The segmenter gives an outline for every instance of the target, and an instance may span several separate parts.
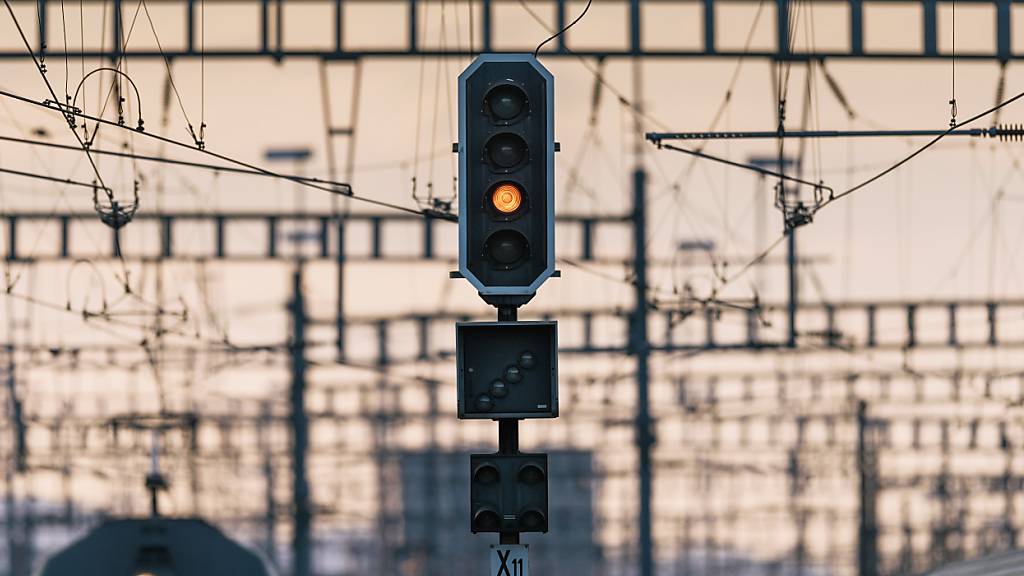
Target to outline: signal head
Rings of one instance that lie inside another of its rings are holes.
[[[532,298],[539,286],[554,273],[554,77],[530,54],[484,54],[477,58],[459,77],[459,212],[460,232],[459,270],[485,300],[494,305],[520,305]]]

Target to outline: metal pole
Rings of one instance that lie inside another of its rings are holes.
[[[877,537],[875,491],[875,466],[873,448],[868,448],[868,423],[866,415],[866,404],[863,400],[858,403],[857,418],[858,440],[857,462],[859,474],[860,504],[860,511],[858,541],[858,576],[877,576],[878,559],[877,552]]]
[[[424,484],[424,491],[426,495],[425,518],[420,521],[418,529],[422,531],[426,541],[425,560],[426,564],[424,576],[438,576],[443,573],[443,569],[445,558],[444,553],[439,546],[439,536],[436,532],[435,528],[438,522],[447,522],[446,518],[442,517],[440,513],[439,500],[440,496],[438,478],[441,464],[438,451],[437,432],[437,427],[440,414],[437,395],[438,381],[428,379],[425,383],[428,395],[427,449]]]
[[[389,425],[392,417],[396,416],[396,408],[388,397],[389,391],[387,380],[387,370],[390,362],[388,340],[388,323],[383,321],[377,323],[377,334],[378,354],[377,365],[379,376],[376,389],[378,406],[374,420],[374,449],[376,469],[378,514],[377,519],[378,543],[378,573],[383,576],[391,576],[393,572],[393,551],[390,543],[389,532],[391,520],[388,497],[388,472],[389,460],[388,447]]]
[[[18,573],[19,566],[19,542],[17,536],[17,525],[15,513],[14,478],[14,472],[17,467],[18,458],[16,445],[17,441],[17,422],[12,428],[15,432],[15,440],[12,444],[11,461],[4,469],[5,489],[5,517],[6,539],[8,559],[8,571],[12,576]],[[14,412],[17,400],[14,394],[14,376],[15,372],[14,345],[9,343],[6,347],[7,360],[6,375],[9,409]],[[12,336],[11,323],[9,320],[7,329],[9,340]],[[12,307],[8,304],[8,313]]]
[[[799,288],[797,253],[797,231],[795,227],[787,230],[787,259],[788,281],[788,314],[787,318],[788,330],[788,346],[792,348],[796,347],[797,341],[798,286]]]
[[[767,185],[766,179],[763,175],[757,179],[755,186],[754,200],[755,206],[755,221],[754,225],[755,233],[755,254],[765,249],[768,244],[767,236],[768,222],[768,214],[766,200],[763,196]],[[754,273],[754,283],[759,294],[767,294],[767,284],[765,270],[764,266],[755,266]]]
[[[649,359],[650,351],[647,322],[646,223],[645,213],[646,203],[646,173],[642,167],[634,170],[634,279],[636,300],[633,315],[631,338],[631,349],[636,356],[637,390],[636,440],[639,456],[639,485],[640,497],[639,524],[641,576],[653,576],[652,525],[651,507],[652,491],[651,450],[654,440],[651,429],[649,406]]]
[[[788,336],[787,341],[789,347],[795,348],[797,339],[797,304],[798,298],[797,243],[796,226],[790,226],[786,209],[788,193],[786,186],[785,173],[785,137],[788,135],[785,128],[785,118],[786,106],[781,75],[776,86],[778,93],[777,127],[778,147],[778,169],[780,176],[778,184],[778,194],[783,205],[784,219],[784,227],[787,237],[788,304],[787,317]],[[779,2],[779,17],[788,12],[788,0]],[[779,39],[782,43],[784,30],[788,31],[788,22],[779,22]],[[799,190],[793,190],[794,201],[799,204]],[[798,158],[797,175],[801,175],[800,163]]]
[[[630,333],[631,349],[636,357],[637,399],[636,432],[639,466],[639,532],[640,576],[654,576],[652,529],[652,485],[651,450],[654,440],[651,429],[649,406],[649,365],[650,345],[648,339],[647,312],[647,260],[646,237],[646,172],[642,160],[643,146],[641,113],[636,109],[634,116],[637,137],[635,145],[635,168],[633,176],[634,279],[635,303]],[[642,90],[641,62],[633,60],[634,105],[639,106]]]
[[[292,340],[290,348],[292,363],[292,380],[290,393],[293,454],[293,501],[294,529],[292,545],[293,557],[293,576],[311,576],[311,516],[309,490],[306,474],[306,461],[308,446],[308,419],[305,411],[304,398],[306,382],[305,335],[305,310],[302,281],[303,273],[303,261],[297,261],[293,279],[293,295],[291,303],[292,323]]]
[[[265,481],[265,552],[268,562],[277,569],[276,519],[277,511],[275,496],[275,472],[269,436],[273,424],[271,403],[268,401],[261,404],[261,424],[258,434],[258,441],[259,447],[263,454],[263,470]]]
[[[499,420],[499,439],[498,454],[516,454],[519,450],[519,439],[518,420],[512,419],[510,420]],[[517,532],[501,532],[499,535],[499,544],[504,545],[520,544],[520,534]]]
[[[512,419],[510,420],[498,420],[499,431],[498,444],[498,454],[517,454],[519,450],[519,420]],[[499,306],[497,310],[498,322],[515,322],[518,318],[518,309],[514,306]],[[499,544],[505,545],[520,544],[520,536],[518,532],[499,532]]]

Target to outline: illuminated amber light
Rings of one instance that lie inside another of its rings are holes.
[[[522,204],[523,199],[522,191],[516,186],[512,184],[502,184],[496,188],[491,196],[491,201],[496,210],[504,214],[512,214],[519,210]]]

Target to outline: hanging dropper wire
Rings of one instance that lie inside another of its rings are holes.
[[[537,46],[533,54],[535,59],[544,45],[562,35],[582,19],[586,14],[590,8],[593,0],[588,0],[587,4],[581,13],[569,24],[557,32],[546,39]]]

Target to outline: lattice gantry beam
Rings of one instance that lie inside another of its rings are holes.
[[[842,351],[847,352],[880,351],[1011,349],[1024,348],[1024,300],[953,300],[949,301],[918,301],[802,303],[797,350],[808,352]],[[788,308],[782,304],[766,304],[748,310],[699,306],[695,311],[679,307],[651,311],[648,318],[652,329],[651,350],[660,354],[782,349],[787,347],[782,319]],[[455,355],[448,330],[453,322],[488,318],[478,312],[443,312],[436,311],[380,317],[347,316],[340,325],[336,319],[312,318],[308,322],[319,329],[340,326],[348,343],[345,361],[374,366],[389,366],[420,362],[447,362]],[[538,317],[560,320],[560,355],[629,354],[628,337],[630,314],[625,309],[605,308],[601,309],[561,309],[538,313]],[[111,363],[114,348],[70,345],[63,346],[68,358],[55,356],[49,346],[19,346],[20,351],[34,354],[42,363],[79,362],[79,354],[94,352],[107,355]],[[225,347],[218,351],[224,363],[285,350],[284,343],[271,343],[255,347]],[[313,340],[309,343],[310,353],[327,362],[334,351],[334,340]],[[168,360],[190,361],[188,348],[168,356]]]
[[[409,262],[426,260],[455,261],[455,226],[434,218],[391,213],[371,214],[357,213],[340,217],[328,214],[295,215],[253,212],[137,214],[130,225],[116,233],[99,221],[95,214],[87,212],[54,214],[10,211],[0,217],[0,253],[6,261],[29,262],[78,259],[175,260],[274,260],[300,256],[306,259],[361,261]],[[597,235],[617,227],[624,229],[630,224],[627,216],[579,216],[565,215],[558,218],[560,231],[575,242],[558,247],[566,258],[600,264],[623,264],[625,256],[600,256],[597,251]],[[40,230],[57,239],[41,247],[32,240]]]
[[[909,301],[801,303],[798,330],[798,349],[806,351],[884,351],[952,349],[1024,348],[1024,300],[939,300],[933,301]],[[662,306],[649,314],[652,352],[673,353],[779,349],[787,347],[784,330],[787,305],[765,303],[746,309],[685,302]],[[363,351],[352,349],[352,357],[382,365],[422,361],[447,361],[455,354],[448,339],[438,337],[451,322],[484,318],[472,314],[434,312],[382,318],[346,318],[346,341],[368,343]],[[630,312],[618,309],[559,310],[541,317],[559,319],[559,354],[629,354],[628,340]],[[313,324],[328,324],[322,320],[313,320]]]
[[[507,38],[525,22],[519,0],[473,0],[471,10],[475,43],[443,48],[429,42],[429,4],[438,15],[440,0],[310,0],[305,2],[208,0],[204,8],[225,18],[225,10],[233,10],[232,27],[252,41],[227,46],[208,33],[202,42],[200,3],[193,0],[158,0],[147,3],[161,8],[161,26],[167,26],[162,50],[130,43],[122,50],[131,3],[114,0],[104,27],[109,38],[95,47],[67,49],[68,56],[116,59],[123,55],[135,58],[175,58],[204,56],[211,58],[296,58],[353,59],[366,57],[469,56],[482,52],[525,51],[534,47],[509,44]],[[776,0],[769,4],[774,20],[770,44],[748,50],[742,45],[728,45],[722,33],[726,22],[742,21],[732,12],[741,2],[726,0],[594,0],[599,9],[590,17],[621,22],[621,30],[607,35],[608,43],[574,45],[571,31],[550,44],[545,53],[550,56],[625,57],[757,57],[794,60],[833,58],[942,59],[954,57],[940,45],[940,12],[953,0],[922,0],[899,3],[882,0],[817,0],[811,4],[820,12],[837,11],[834,25],[847,33],[846,45],[824,49],[802,48],[790,42],[796,38],[788,24],[792,12],[805,8],[789,0]],[[960,0],[960,10],[985,10],[992,25],[976,32],[991,34],[993,48],[975,52],[957,52],[956,58],[1005,61],[1020,59],[1024,54],[1013,50],[1014,21],[1011,8],[1018,0]],[[61,59],[65,54],[60,37],[60,6],[56,1],[15,1],[25,16],[38,54]],[[866,29],[892,16],[887,12],[895,3],[915,12],[909,24],[920,32],[903,34],[902,40],[917,39],[897,48],[868,46]],[[580,6],[564,0],[532,3],[551,26],[562,27],[572,20]],[[0,59],[26,57],[25,50],[9,47],[0,49]],[[373,30],[377,40],[371,44],[358,38],[360,28]],[[651,30],[666,27],[674,32],[664,41]],[[470,12],[462,15],[467,34]],[[86,0],[85,5],[100,6],[99,0]],[[302,35],[295,30],[303,24],[307,26]],[[757,3],[746,3],[752,14]]]

